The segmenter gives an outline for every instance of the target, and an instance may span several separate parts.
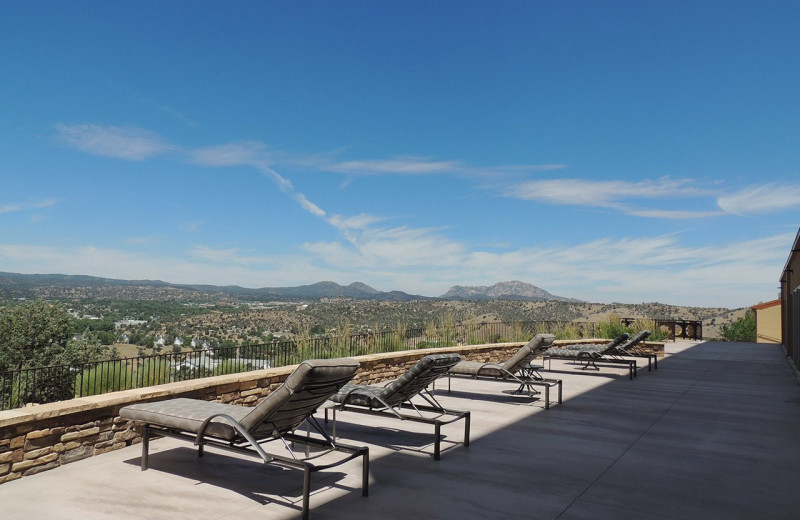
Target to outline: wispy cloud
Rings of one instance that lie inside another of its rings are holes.
[[[139,128],[127,128],[89,124],[79,124],[73,125],[57,124],[56,129],[56,137],[60,142],[89,154],[135,161],[141,161],[168,152],[178,149],[164,141],[158,134]]]
[[[410,176],[437,175],[450,175],[480,177],[488,177],[500,175],[514,175],[567,168],[562,164],[473,166],[468,165],[456,160],[438,160],[425,157],[402,156],[385,159],[367,159],[339,161],[330,156],[319,155],[299,157],[288,155],[280,155],[280,160],[288,166],[307,168],[352,176],[382,176],[387,175]]]
[[[651,208],[643,208],[636,203],[642,199],[674,201],[676,197],[685,198],[707,197],[712,194],[708,189],[699,187],[690,179],[675,179],[668,177],[635,182],[614,180],[563,179],[550,179],[532,180],[518,183],[504,190],[503,195],[513,198],[563,205],[570,205],[611,209],[635,216],[654,218],[682,219],[714,216],[724,213],[718,210],[700,211],[691,211]]]
[[[720,195],[720,183],[709,183],[713,188],[699,186],[693,179],[673,179],[669,176],[636,182],[612,180],[556,179],[531,180],[515,184],[502,192],[504,196],[553,204],[603,208],[619,211],[632,216],[667,219],[689,219],[728,215],[762,214],[782,211],[800,206],[800,185],[771,183],[759,186],[750,186],[734,193]],[[673,203],[677,200],[703,198],[716,199],[716,208],[703,211],[692,211],[647,207],[643,207],[636,202],[643,199],[651,201],[661,200]]]
[[[384,160],[365,160],[334,162],[329,163],[326,167],[329,171],[339,173],[365,175],[380,175],[385,174],[408,175],[422,175],[444,173],[450,173],[464,169],[458,161],[439,161],[410,157]]]
[[[20,203],[7,203],[0,206],[0,214],[34,209],[38,209],[52,206],[56,204],[57,200],[53,198],[49,198],[37,201]]]
[[[800,206],[800,185],[794,184],[783,184],[771,183],[760,186],[751,186],[731,194],[719,197],[717,201],[719,207],[729,213],[740,215],[747,214],[761,214],[782,211]]]
[[[702,192],[691,186],[691,181],[687,179],[672,179],[667,176],[658,179],[635,182],[623,181],[600,181],[581,179],[555,179],[533,180],[515,184],[504,193],[510,197],[554,203],[606,207],[616,207],[622,201],[634,198],[662,198],[676,196],[696,196]]]
[[[340,215],[332,215],[328,218],[328,222],[332,225],[342,230],[354,230],[365,229],[376,223],[386,220],[386,218],[363,213],[358,215],[347,217]]]
[[[265,154],[267,147],[262,143],[250,141],[245,142],[229,143],[190,150],[187,152],[191,162],[199,165],[211,167],[222,167],[231,166],[252,165],[262,162],[265,158]]]

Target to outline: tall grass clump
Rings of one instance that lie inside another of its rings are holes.
[[[133,367],[128,365],[126,361],[117,361],[110,363],[105,363],[92,367],[84,369],[77,375],[76,387],[78,388],[79,395],[84,396],[98,395],[110,392],[123,390],[134,388],[136,381],[136,373]]]
[[[569,323],[564,323],[558,325],[552,332],[556,340],[574,340],[582,338],[583,336],[581,329],[577,325]]]
[[[351,325],[349,321],[346,320],[339,323],[337,329],[337,334],[334,338],[330,347],[329,357],[331,358],[346,357],[351,355],[351,349],[350,345],[351,339]]]
[[[151,358],[137,358],[136,381],[137,387],[153,386],[171,382],[171,375],[172,367],[170,361],[165,359]]]
[[[661,330],[661,328],[657,326],[655,320],[646,318],[637,318],[630,326],[631,334],[637,333],[643,330],[649,330],[651,333],[645,341],[663,341],[669,338],[669,334],[665,331]]]
[[[610,313],[596,324],[596,333],[599,338],[604,338],[613,339],[624,333],[630,334],[630,329],[629,329],[623,325],[620,317],[614,313]]]

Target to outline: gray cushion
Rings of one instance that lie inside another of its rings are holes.
[[[550,334],[537,334],[525,345],[520,348],[510,359],[503,364],[503,368],[509,372],[514,373],[518,372],[522,367],[528,364],[545,349],[552,345],[555,338]]]
[[[461,361],[449,371],[456,375],[461,375],[495,377],[503,377],[507,375],[503,369],[503,365],[495,363],[487,363],[475,361]]]
[[[537,334],[526,344],[521,347],[513,356],[503,363],[486,363],[474,361],[462,361],[449,370],[452,374],[461,375],[493,377],[506,377],[508,372],[515,374],[534,359],[548,349],[555,339],[553,335],[549,334]]]
[[[620,345],[619,349],[623,351],[637,352],[641,352],[641,348],[637,345],[649,337],[652,331],[646,330],[642,330],[626,342]]]
[[[612,352],[630,336],[626,333],[624,333],[604,344],[576,344],[561,346],[560,347],[548,350],[548,355],[551,356],[574,357],[570,354],[561,354],[564,350],[571,351],[593,353],[601,355]],[[555,353],[559,351],[559,355]]]
[[[119,415],[124,418],[196,433],[207,418],[216,414],[227,414],[242,425],[244,429],[258,438],[292,430],[298,426],[324,402],[329,396],[337,391],[354,376],[359,367],[359,362],[349,358],[326,360],[310,360],[302,362],[283,384],[270,394],[256,407],[248,407],[184,398],[179,398],[158,402],[134,404],[123,407]],[[234,428],[223,419],[214,418],[206,429],[206,434],[230,440],[236,436]]]
[[[178,398],[157,402],[134,404],[123,407],[120,411],[120,417],[150,424],[155,424],[190,432],[197,433],[203,423],[209,416],[217,414],[226,414],[239,421],[251,412],[251,408],[233,405],[186,398]],[[236,436],[233,427],[222,419],[213,419],[206,430],[209,435],[223,438],[229,440]]]
[[[377,386],[347,384],[340,391],[330,397],[331,401],[339,403],[355,404],[372,408],[379,408],[384,406],[381,400],[391,406],[396,406],[414,397],[427,387],[438,378],[446,374],[450,368],[457,364],[461,359],[458,354],[449,353],[445,354],[434,354],[425,356],[400,377],[383,387]]]

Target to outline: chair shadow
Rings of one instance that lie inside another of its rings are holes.
[[[526,393],[516,393],[516,390],[512,388],[503,389],[498,387],[497,391],[490,394],[477,389],[473,392],[462,390],[449,390],[445,389],[437,390],[437,396],[452,397],[471,400],[478,399],[484,401],[521,406],[530,406],[540,401],[543,403],[541,394],[539,395],[530,396]],[[505,381],[498,381],[497,384],[506,383],[510,386],[513,384]]]
[[[303,472],[299,470],[261,462],[255,458],[251,459],[213,451],[214,447],[206,447],[204,457],[198,457],[196,449],[182,446],[149,453],[149,471],[157,471],[196,481],[197,485],[206,484],[226,489],[238,494],[261,505],[276,503],[302,512],[302,490]],[[358,489],[336,484],[348,475],[337,471],[321,471],[312,476],[312,496],[326,488],[335,487],[349,491],[358,491]],[[141,456],[122,461],[127,464],[141,466]]]
[[[366,443],[386,447],[396,452],[407,451],[419,453],[433,457],[434,433],[432,424],[421,425],[421,427],[430,428],[430,433],[411,431],[406,429],[383,426],[374,426],[361,424],[352,420],[357,420],[358,412],[338,412],[336,419],[336,428],[337,438],[345,437],[349,442],[358,443]],[[462,440],[448,440],[447,428],[458,430],[463,436],[463,426],[459,422],[450,425],[446,425],[442,428],[440,451],[442,455],[462,445]],[[397,424],[415,424],[409,422],[397,420]],[[331,433],[330,421],[327,433]],[[347,420],[342,420],[343,416]]]

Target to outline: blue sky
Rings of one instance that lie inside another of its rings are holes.
[[[344,285],[358,280],[378,288],[438,297],[453,285],[487,285],[519,279],[557,294],[591,301],[739,307],[777,298],[778,280],[800,222],[800,2],[485,1],[321,2],[37,2],[0,3],[0,181],[0,271],[73,274],[252,287],[302,285],[330,279]]]

